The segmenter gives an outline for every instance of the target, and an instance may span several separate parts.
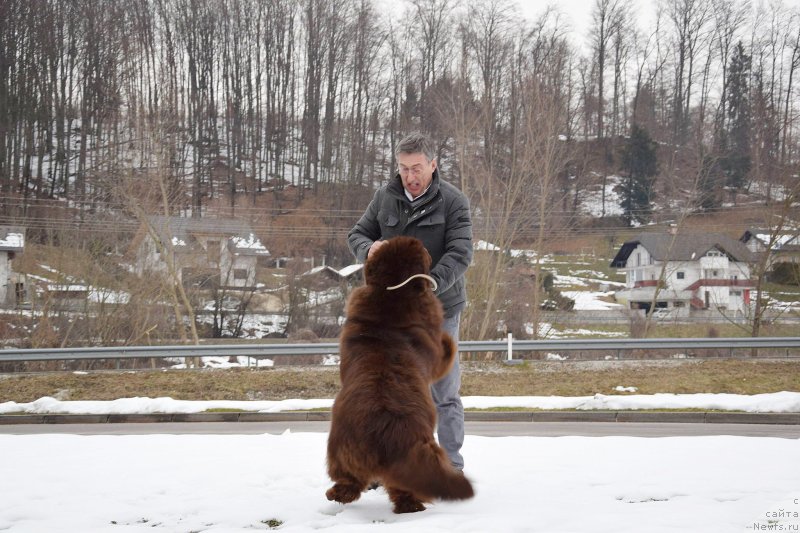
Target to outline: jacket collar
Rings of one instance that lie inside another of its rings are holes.
[[[427,203],[432,199],[437,196],[440,186],[440,181],[438,169],[437,167],[433,173],[432,180],[430,185],[425,193],[413,201],[409,200],[405,193],[400,175],[396,174],[392,180],[388,183],[387,190],[389,191],[395,196],[405,202],[415,207]]]

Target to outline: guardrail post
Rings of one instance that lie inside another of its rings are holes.
[[[511,362],[513,358],[513,337],[512,333],[508,333],[507,342],[507,359],[510,363]]]

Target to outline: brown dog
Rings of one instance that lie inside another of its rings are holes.
[[[420,241],[409,237],[398,237],[387,241],[367,262],[364,270],[366,285],[353,291],[347,304],[347,319],[340,337],[340,372],[342,387],[334,402],[327,456],[329,477],[336,483],[326,493],[328,499],[343,503],[354,502],[371,482],[382,482],[393,504],[395,514],[425,510],[423,503],[438,498],[449,500],[465,499],[474,496],[472,486],[462,473],[452,467],[445,453],[435,441],[433,433],[436,419],[436,412],[429,386],[449,372],[455,356],[455,346],[450,336],[442,331],[443,311],[439,301],[430,289],[428,280],[416,278],[395,290],[386,289],[401,284],[413,275],[429,273],[431,257]]]

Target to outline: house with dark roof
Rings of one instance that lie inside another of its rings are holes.
[[[786,229],[782,231],[766,228],[749,228],[743,234],[739,240],[747,246],[749,250],[760,256],[768,252],[767,269],[772,269],[776,263],[800,263],[800,229]]]
[[[140,229],[132,245],[135,272],[141,276],[151,273],[168,273],[169,258],[175,266],[177,276],[184,285],[210,289],[215,287],[232,288],[255,288],[255,272],[259,259],[269,257],[269,251],[265,248],[248,223],[235,219],[150,216]]]
[[[5,305],[14,305],[24,300],[24,283],[12,270],[12,261],[17,254],[22,253],[25,243],[25,234],[22,228],[10,226],[0,226],[0,306]]]
[[[750,278],[750,266],[756,259],[755,255],[741,242],[726,235],[713,233],[704,234],[642,233],[622,245],[610,265],[626,274],[626,288],[616,293],[616,300],[632,309],[642,309],[649,312],[658,309],[664,309],[673,316],[689,316],[693,311],[711,310],[730,315],[743,314],[749,309],[754,282]]]

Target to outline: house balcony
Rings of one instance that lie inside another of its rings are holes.
[[[736,287],[751,288],[755,286],[753,280],[746,280],[716,279],[701,279],[696,281],[683,290],[687,290],[694,291],[701,287]]]

